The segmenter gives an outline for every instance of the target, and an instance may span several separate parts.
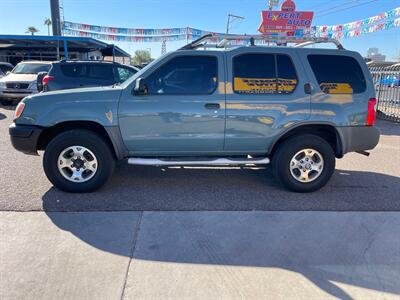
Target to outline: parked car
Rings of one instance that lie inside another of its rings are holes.
[[[119,86],[102,87],[50,92],[27,97],[16,108],[14,123],[9,128],[12,144],[18,151],[36,155],[38,150],[44,150],[43,165],[48,179],[59,189],[70,192],[88,192],[100,188],[111,175],[117,160],[125,159],[131,165],[265,165],[272,162],[273,173],[279,182],[291,191],[308,192],[317,190],[327,183],[335,170],[335,159],[354,151],[366,154],[365,150],[373,149],[378,143],[380,134],[375,126],[376,102],[373,81],[362,56],[356,52],[344,50],[291,47],[268,47],[256,46],[229,48],[224,51],[197,49],[208,36],[156,60]]]
[[[38,90],[49,91],[87,87],[108,86],[118,83],[122,83],[128,79],[139,70],[131,66],[105,61],[59,61],[57,62],[53,62],[48,73],[43,73],[38,76]]]
[[[5,76],[10,72],[11,72],[14,67],[12,64],[5,62],[0,62],[0,78],[4,77]]]
[[[395,74],[390,74],[392,75],[386,75],[381,78],[380,84],[384,86],[393,87],[400,86],[400,78],[399,76]]]
[[[51,63],[42,61],[24,61],[17,64],[13,70],[7,75],[0,79],[0,99],[4,102],[9,102],[15,100],[20,100],[26,96],[37,93],[37,89],[36,84],[37,74],[41,72],[46,72],[50,69]]]

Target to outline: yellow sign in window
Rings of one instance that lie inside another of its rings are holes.
[[[321,83],[320,86],[321,89],[324,93],[329,94],[353,94],[353,90],[349,83]]]
[[[297,84],[297,79],[269,78],[246,78],[234,77],[234,88],[235,92],[239,93],[254,94],[262,94],[285,93],[289,93],[293,92]]]

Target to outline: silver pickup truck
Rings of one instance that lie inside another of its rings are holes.
[[[379,132],[375,127],[376,101],[373,83],[366,65],[358,53],[345,50],[336,42],[339,49],[304,48],[301,44],[294,47],[255,46],[252,39],[250,46],[214,48],[204,42],[211,36],[206,36],[174,52],[164,55],[120,85],[51,92],[26,97],[16,108],[15,119],[9,130],[13,146],[24,153],[37,154],[37,150],[44,150],[43,165],[47,177],[56,187],[69,192],[89,192],[101,187],[111,175],[116,161],[124,159],[130,164],[141,165],[263,165],[271,163],[275,177],[285,187],[296,192],[311,192],[323,187],[334,173],[336,158],[340,158],[349,152],[355,151],[366,154],[365,150],[373,149],[379,141]]]

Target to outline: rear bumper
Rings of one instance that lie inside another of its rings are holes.
[[[41,127],[26,125],[18,125],[14,123],[9,126],[9,133],[12,145],[17,150],[22,152],[26,154],[37,155],[37,145],[39,137],[42,131]]]
[[[368,150],[375,148],[379,141],[380,137],[380,131],[376,127],[372,126],[349,126],[347,127],[336,127],[339,134],[341,140],[341,144],[342,154],[343,155],[349,152]]]

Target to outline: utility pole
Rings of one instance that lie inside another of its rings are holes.
[[[228,18],[227,23],[226,33],[228,34],[229,32],[231,21],[236,20],[244,20],[245,18],[243,17],[231,14],[228,14]]]
[[[53,36],[61,36],[61,28],[60,11],[59,0],[50,0],[51,17],[52,25]]]

